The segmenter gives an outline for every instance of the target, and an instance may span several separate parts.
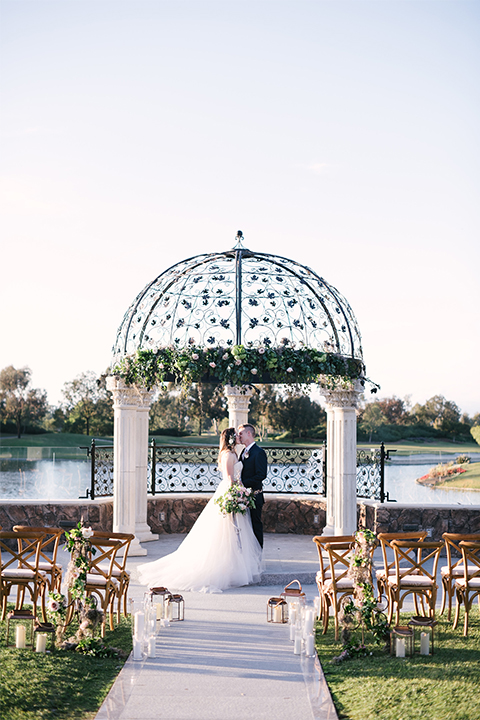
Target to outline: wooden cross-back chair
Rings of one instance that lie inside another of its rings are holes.
[[[458,624],[461,604],[463,604],[465,609],[464,628],[464,637],[468,635],[469,614],[474,599],[478,597],[480,603],[480,542],[470,542],[462,541],[459,543],[462,553],[462,559],[464,572],[463,577],[455,578],[456,604],[455,617],[453,627],[455,630]]]
[[[316,575],[316,581],[319,593],[320,607],[319,618],[322,619],[324,612],[325,599],[324,598],[324,589],[326,581],[331,578],[331,573],[328,553],[325,548],[328,543],[336,543],[336,542],[353,544],[355,538],[352,534],[347,536],[314,536],[313,541],[317,547],[319,558],[319,564],[320,568]],[[339,566],[338,572],[342,571]]]
[[[102,538],[121,543],[113,561],[112,576],[117,581],[118,585],[116,593],[117,603],[117,622],[120,622],[122,603],[124,617],[127,617],[127,594],[130,581],[130,573],[126,570],[126,566],[130,545],[135,536],[133,534],[98,531],[94,531],[94,538]]]
[[[46,621],[45,604],[45,595],[48,583],[46,577],[39,569],[40,556],[43,533],[32,531],[18,533],[13,531],[0,531],[0,596],[2,611],[1,620],[5,619],[8,598],[13,589],[17,588],[16,610],[22,609],[26,589],[29,592],[33,607],[33,616],[37,618],[37,602],[41,601],[42,619]]]
[[[411,532],[379,533],[378,537],[381,547],[383,562],[383,567],[376,570],[375,574],[377,585],[379,601],[383,595],[388,599],[388,590],[386,580],[389,575],[395,575],[395,558],[392,543],[393,540],[402,540],[423,541],[427,535],[427,531],[413,531]],[[389,550],[391,551],[389,559]]]
[[[113,574],[115,567],[115,561],[116,555],[121,546],[122,542],[93,536],[89,540],[91,548],[89,560],[89,568],[86,579],[86,597],[95,596],[100,600],[100,606],[104,613],[104,621],[102,624],[102,638],[105,634],[105,623],[108,612],[110,630],[114,630],[113,619],[113,607],[119,584]]]
[[[13,527],[13,531],[17,533],[30,532],[28,531],[43,533],[40,551],[40,557],[38,565],[39,569],[48,577],[48,590],[51,592],[60,592],[62,580],[62,567],[56,561],[61,537],[64,531],[60,528],[38,526],[32,527],[21,525],[17,525]],[[32,556],[34,551],[32,549]]]
[[[447,565],[441,566],[440,570],[442,585],[442,601],[440,614],[443,614],[448,599],[448,620],[451,619],[452,600],[455,594],[455,580],[464,576],[464,570],[462,550],[460,546],[460,542],[480,542],[480,534],[475,534],[443,533],[442,537],[445,542],[447,561]],[[471,570],[475,573],[476,567],[472,565]],[[457,556],[454,560],[454,552]]]
[[[426,602],[429,617],[434,619],[437,587],[436,580],[436,573],[440,552],[444,545],[443,542],[402,540],[392,540],[391,544],[394,550],[395,572],[387,577],[387,585],[389,606],[388,623],[392,620],[394,610],[396,610],[396,624],[398,625],[403,602],[406,596],[413,594],[414,598],[416,613],[420,615],[417,602],[419,597]],[[422,614],[424,614],[424,608],[422,603]]]
[[[339,632],[339,613],[343,598],[353,595],[354,591],[353,579],[349,575],[349,569],[352,550],[352,542],[330,542],[325,545],[325,549],[328,555],[330,577],[326,579],[323,588],[324,603],[323,616],[323,635],[327,632],[329,622],[330,608],[332,608],[333,612],[335,627],[335,639],[338,640]]]

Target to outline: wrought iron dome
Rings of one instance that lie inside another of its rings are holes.
[[[346,299],[331,285],[309,268],[284,257],[251,251],[242,245],[243,235],[238,231],[236,247],[225,252],[197,255],[176,264],[162,273],[142,290],[128,309],[118,330],[113,352],[114,363],[141,350],[151,350],[171,346],[182,348],[194,345],[210,348],[242,345],[248,348],[289,346],[310,348],[362,361],[361,338],[356,318]]]

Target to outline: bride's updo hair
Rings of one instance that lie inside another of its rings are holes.
[[[235,428],[228,428],[223,430],[220,437],[219,449],[219,453],[225,450],[234,452],[236,444],[236,432]]]

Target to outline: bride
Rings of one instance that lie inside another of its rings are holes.
[[[218,462],[222,475],[222,479],[215,493],[198,518],[190,532],[176,551],[156,561],[140,565],[138,569],[140,582],[150,587],[164,586],[174,590],[186,590],[213,593],[229,588],[247,585],[259,581],[262,570],[262,549],[252,530],[250,512],[224,515],[214,500],[225,493],[233,482],[241,484],[242,463],[238,459],[234,450],[236,443],[236,432],[234,428],[228,428],[221,433]]]

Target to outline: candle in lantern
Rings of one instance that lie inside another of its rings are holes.
[[[420,636],[420,654],[423,655],[429,655],[429,634],[426,632],[422,632]]]
[[[155,658],[156,656],[156,641],[155,636],[151,636],[148,640],[148,657],[151,658]]]
[[[308,634],[306,638],[305,645],[305,652],[307,656],[313,656],[314,654],[314,638],[313,634]]]
[[[160,620],[162,618],[163,612],[163,602],[158,602],[160,603],[155,603],[156,607],[156,616],[157,620]]]
[[[295,624],[290,624],[290,640],[293,641],[295,640],[295,636],[296,632]]]
[[[38,633],[36,639],[36,652],[38,653],[42,653],[46,652],[46,649],[47,635],[43,633]]]
[[[135,614],[134,633],[136,640],[142,640],[144,635],[145,621],[145,616],[143,612],[137,611]]]
[[[278,604],[274,606],[273,613],[273,621],[276,623],[281,623],[282,621],[282,605]]]
[[[396,640],[396,657],[403,658],[405,657],[405,639],[403,638],[398,637]]]
[[[24,649],[26,645],[26,631],[25,626],[21,625],[19,625],[16,629],[16,648],[20,649]]]

